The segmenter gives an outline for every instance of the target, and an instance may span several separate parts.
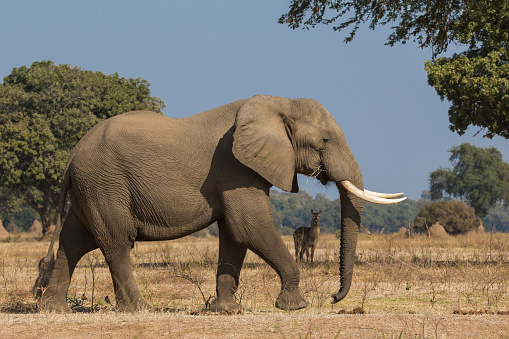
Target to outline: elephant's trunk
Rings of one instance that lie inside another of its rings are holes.
[[[344,188],[340,183],[336,183],[340,193],[341,205],[341,232],[340,265],[340,279],[341,285],[338,293],[332,295],[333,299],[332,303],[335,303],[343,299],[348,293],[352,282],[353,270],[356,252],[356,248],[363,207],[363,200],[355,196]],[[362,180],[359,185],[362,189]]]

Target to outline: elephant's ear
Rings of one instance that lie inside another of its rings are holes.
[[[299,192],[295,170],[295,153],[289,136],[291,132],[291,121],[288,117],[291,107],[291,103],[289,99],[271,96],[257,95],[246,101],[240,108],[236,116],[233,149],[233,154],[241,163],[255,171],[273,185],[288,192]]]

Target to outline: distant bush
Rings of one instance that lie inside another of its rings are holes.
[[[439,222],[449,234],[458,234],[465,233],[479,226],[481,221],[481,219],[475,215],[474,208],[470,207],[461,201],[455,200],[451,200],[447,201],[441,201],[422,206],[414,222],[414,230],[418,232],[424,232],[435,223]]]
[[[487,215],[483,220],[484,227],[488,229],[493,229],[493,231],[505,232],[509,232],[509,206],[505,206],[499,203],[493,208],[491,208]]]

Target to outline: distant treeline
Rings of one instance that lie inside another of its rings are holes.
[[[309,193],[302,190],[296,194],[289,193],[272,190],[270,198],[272,212],[275,223],[280,233],[284,235],[292,234],[293,230],[300,226],[309,226],[311,218],[310,210],[323,210],[321,217],[321,228],[323,232],[332,233],[336,232],[340,227],[341,216],[340,199],[331,201],[323,194],[317,194],[314,199]],[[407,199],[401,203],[393,205],[379,205],[365,202],[362,220],[362,226],[372,232],[391,233],[396,232],[402,227],[408,227],[409,223],[413,224],[421,206],[431,203],[429,199],[421,199],[417,200]],[[509,232],[509,208],[497,204],[482,221],[487,232],[493,226],[495,231]]]
[[[317,211],[322,209],[321,220],[321,232],[334,233],[340,228],[341,212],[339,199],[331,201],[323,194],[319,193],[314,198],[308,193],[302,190],[296,194],[272,190],[270,194],[270,200],[273,217],[279,232],[284,235],[292,234],[297,227],[304,226],[309,226],[311,218],[310,209]],[[432,202],[427,199],[416,200],[408,199],[401,203],[393,205],[379,205],[365,202],[362,220],[362,225],[372,232],[391,233],[396,232],[402,227],[408,227],[409,221],[412,226],[421,206]],[[483,220],[484,227],[488,232],[493,225],[493,231],[509,232],[509,208],[497,204]],[[2,214],[0,208],[0,218],[3,222],[4,227],[12,221],[23,231],[27,231],[38,216],[36,212],[27,205],[23,205],[18,213]],[[213,235],[217,235],[217,227],[208,230]]]

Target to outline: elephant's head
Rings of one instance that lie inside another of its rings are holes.
[[[364,200],[376,203],[389,204],[400,202],[406,198],[392,199],[402,194],[383,194],[365,190],[360,169],[346,141],[342,130],[330,113],[318,101],[307,99],[289,99],[271,96],[257,95],[246,101],[240,108],[236,117],[233,150],[235,157],[246,166],[254,170],[274,186],[289,192],[298,192],[298,186],[296,177],[297,173],[315,177],[324,185],[330,182],[335,183],[340,193],[341,203],[341,235],[340,266],[341,286],[339,292],[333,295],[333,302],[341,301],[347,294],[351,284],[356,247]]]

